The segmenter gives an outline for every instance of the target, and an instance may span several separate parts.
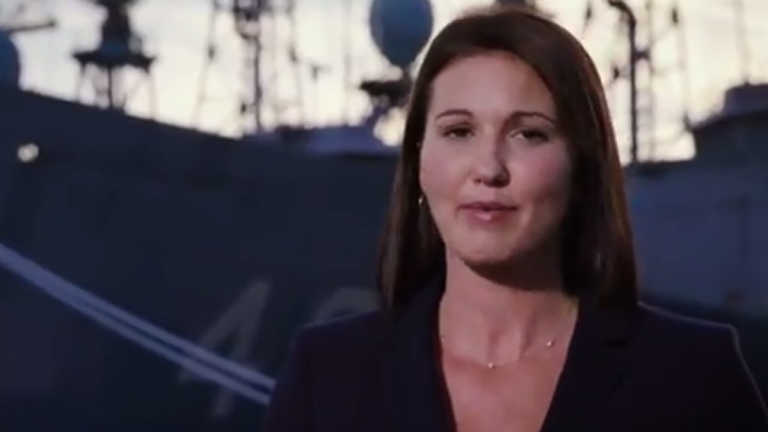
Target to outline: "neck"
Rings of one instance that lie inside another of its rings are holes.
[[[525,266],[537,272],[518,278],[490,278],[472,269],[458,259],[448,258],[446,265],[446,286],[440,307],[440,331],[454,350],[471,356],[482,357],[481,361],[490,358],[519,358],[537,346],[568,336],[568,328],[575,317],[573,301],[564,293],[558,265],[536,266]]]

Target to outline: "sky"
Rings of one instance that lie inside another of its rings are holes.
[[[665,158],[689,157],[693,149],[689,137],[681,133],[681,119],[686,111],[698,120],[715,110],[724,89],[749,77],[753,82],[768,79],[768,53],[758,42],[768,39],[768,26],[759,18],[768,16],[768,3],[758,0],[655,0],[654,34],[661,35],[668,27],[666,17],[672,4],[679,2],[683,24],[678,31],[665,32],[653,52],[659,69],[653,93],[656,102],[657,134],[655,156]],[[142,0],[135,8],[134,23],[149,53],[159,56],[152,74],[158,100],[152,110],[147,91],[138,90],[128,109],[131,114],[227,135],[238,134],[242,123],[237,104],[245,88],[245,59],[242,42],[235,33],[232,19],[225,13],[213,13],[213,0]],[[264,40],[272,56],[275,78],[268,87],[267,101],[280,99],[290,105],[283,118],[293,121],[308,117],[315,125],[359,120],[367,110],[367,98],[354,87],[360,80],[387,76],[393,72],[372,43],[367,24],[370,0],[297,0],[295,46],[301,67],[288,62],[287,19],[275,20],[279,34]],[[27,17],[54,16],[60,25],[54,30],[19,35],[15,37],[22,54],[22,85],[28,89],[68,99],[88,98],[88,91],[77,94],[79,71],[71,56],[72,51],[92,48],[97,42],[101,11],[84,0],[0,0],[0,13],[23,1],[29,5]],[[591,0],[595,13],[588,27],[584,25],[584,14],[588,0],[541,0],[537,3],[554,14],[555,19],[579,37],[595,60],[604,78],[609,77],[611,64],[626,58],[624,34],[618,29],[618,14],[602,0]],[[622,147],[626,155],[628,136],[627,82],[606,86]],[[489,0],[433,0],[436,31],[465,7],[488,4]],[[389,143],[397,141],[399,119],[395,115],[380,132]],[[216,61],[205,62],[208,43],[218,47]],[[743,62],[739,46],[746,46],[750,61]],[[741,1],[746,12],[740,19],[735,5]],[[628,1],[639,8],[644,0]],[[680,41],[686,41],[687,49],[680,49]]]

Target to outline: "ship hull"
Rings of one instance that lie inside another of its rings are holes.
[[[216,353],[273,377],[286,354],[291,336],[300,325],[377,307],[377,298],[372,289],[376,245],[388,198],[394,161],[390,156],[371,159],[321,158],[237,143],[227,139],[141,120],[15,90],[1,90],[0,101],[0,242],[73,284],[141,318]],[[76,431],[81,432],[165,431],[218,432],[258,430],[264,405],[245,399],[128,340],[51,297],[16,273],[0,270],[0,424],[2,432]],[[766,345],[768,320],[752,320],[717,309],[694,308],[661,296],[650,301],[696,316],[735,323],[742,333],[744,350],[763,388],[768,388]],[[21,161],[18,148],[33,143],[39,151],[37,157]]]

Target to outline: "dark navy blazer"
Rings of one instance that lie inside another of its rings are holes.
[[[606,310],[592,305],[582,304],[564,367],[543,426],[542,432],[768,432],[768,413],[739,351],[735,330],[727,326],[689,319],[642,305],[630,310]],[[448,432],[455,431],[450,403],[438,360],[436,314],[443,287],[426,287],[398,317],[389,321],[383,312],[371,312],[304,328],[295,338],[294,345],[273,393],[262,432]]]

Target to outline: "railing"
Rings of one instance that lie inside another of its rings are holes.
[[[27,282],[32,287],[76,311],[111,332],[195,374],[259,404],[266,405],[269,400],[269,394],[274,385],[274,379],[258,371],[245,367],[175,335],[100,298],[64,279],[0,243],[0,265]]]

